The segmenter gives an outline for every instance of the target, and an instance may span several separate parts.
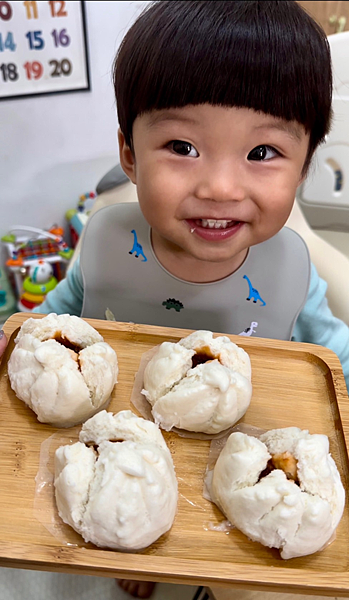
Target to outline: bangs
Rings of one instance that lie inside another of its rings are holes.
[[[332,86],[330,55],[326,35],[295,1],[229,1],[175,2],[157,2],[151,5],[130,30],[132,39],[138,40],[138,51],[129,56],[128,34],[121,46],[115,65],[115,87],[120,127],[131,136],[132,126],[137,115],[151,111],[205,103],[230,107],[244,107],[302,124],[307,132],[316,129],[319,142],[326,134],[329,126]]]

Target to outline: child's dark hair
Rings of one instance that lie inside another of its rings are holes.
[[[132,125],[137,116],[150,111],[206,103],[224,106],[246,107],[288,120],[297,120],[311,136],[304,170],[306,170],[315,149],[329,131],[331,118],[332,77],[329,45],[324,31],[294,0],[200,1],[161,0],[151,3],[128,31],[118,51],[114,66],[114,81],[119,123],[127,144],[132,148]]]

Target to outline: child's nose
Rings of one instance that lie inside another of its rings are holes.
[[[201,199],[208,199],[219,202],[232,201],[242,201],[245,196],[245,192],[242,173],[230,163],[222,165],[216,165],[212,164],[206,168],[202,170],[197,186],[196,191],[197,197]]]

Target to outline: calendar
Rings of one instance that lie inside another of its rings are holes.
[[[90,90],[84,2],[56,0],[46,1],[30,1],[0,1],[0,99],[4,99],[63,92]]]

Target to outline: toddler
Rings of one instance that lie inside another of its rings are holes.
[[[332,78],[329,46],[324,32],[295,1],[169,1],[151,2],[125,35],[115,60],[114,83],[120,129],[118,134],[121,166],[137,188],[138,202],[106,207],[93,215],[86,226],[80,257],[66,277],[34,312],[68,313],[91,318],[104,318],[107,307],[114,313],[116,320],[316,343],[332,349],[339,357],[349,386],[349,327],[331,314],[326,298],[326,283],[319,278],[302,239],[294,231],[283,227],[293,207],[296,191],[306,175],[314,152],[330,130]],[[123,582],[123,587],[136,596],[148,597],[153,589],[150,583]]]

